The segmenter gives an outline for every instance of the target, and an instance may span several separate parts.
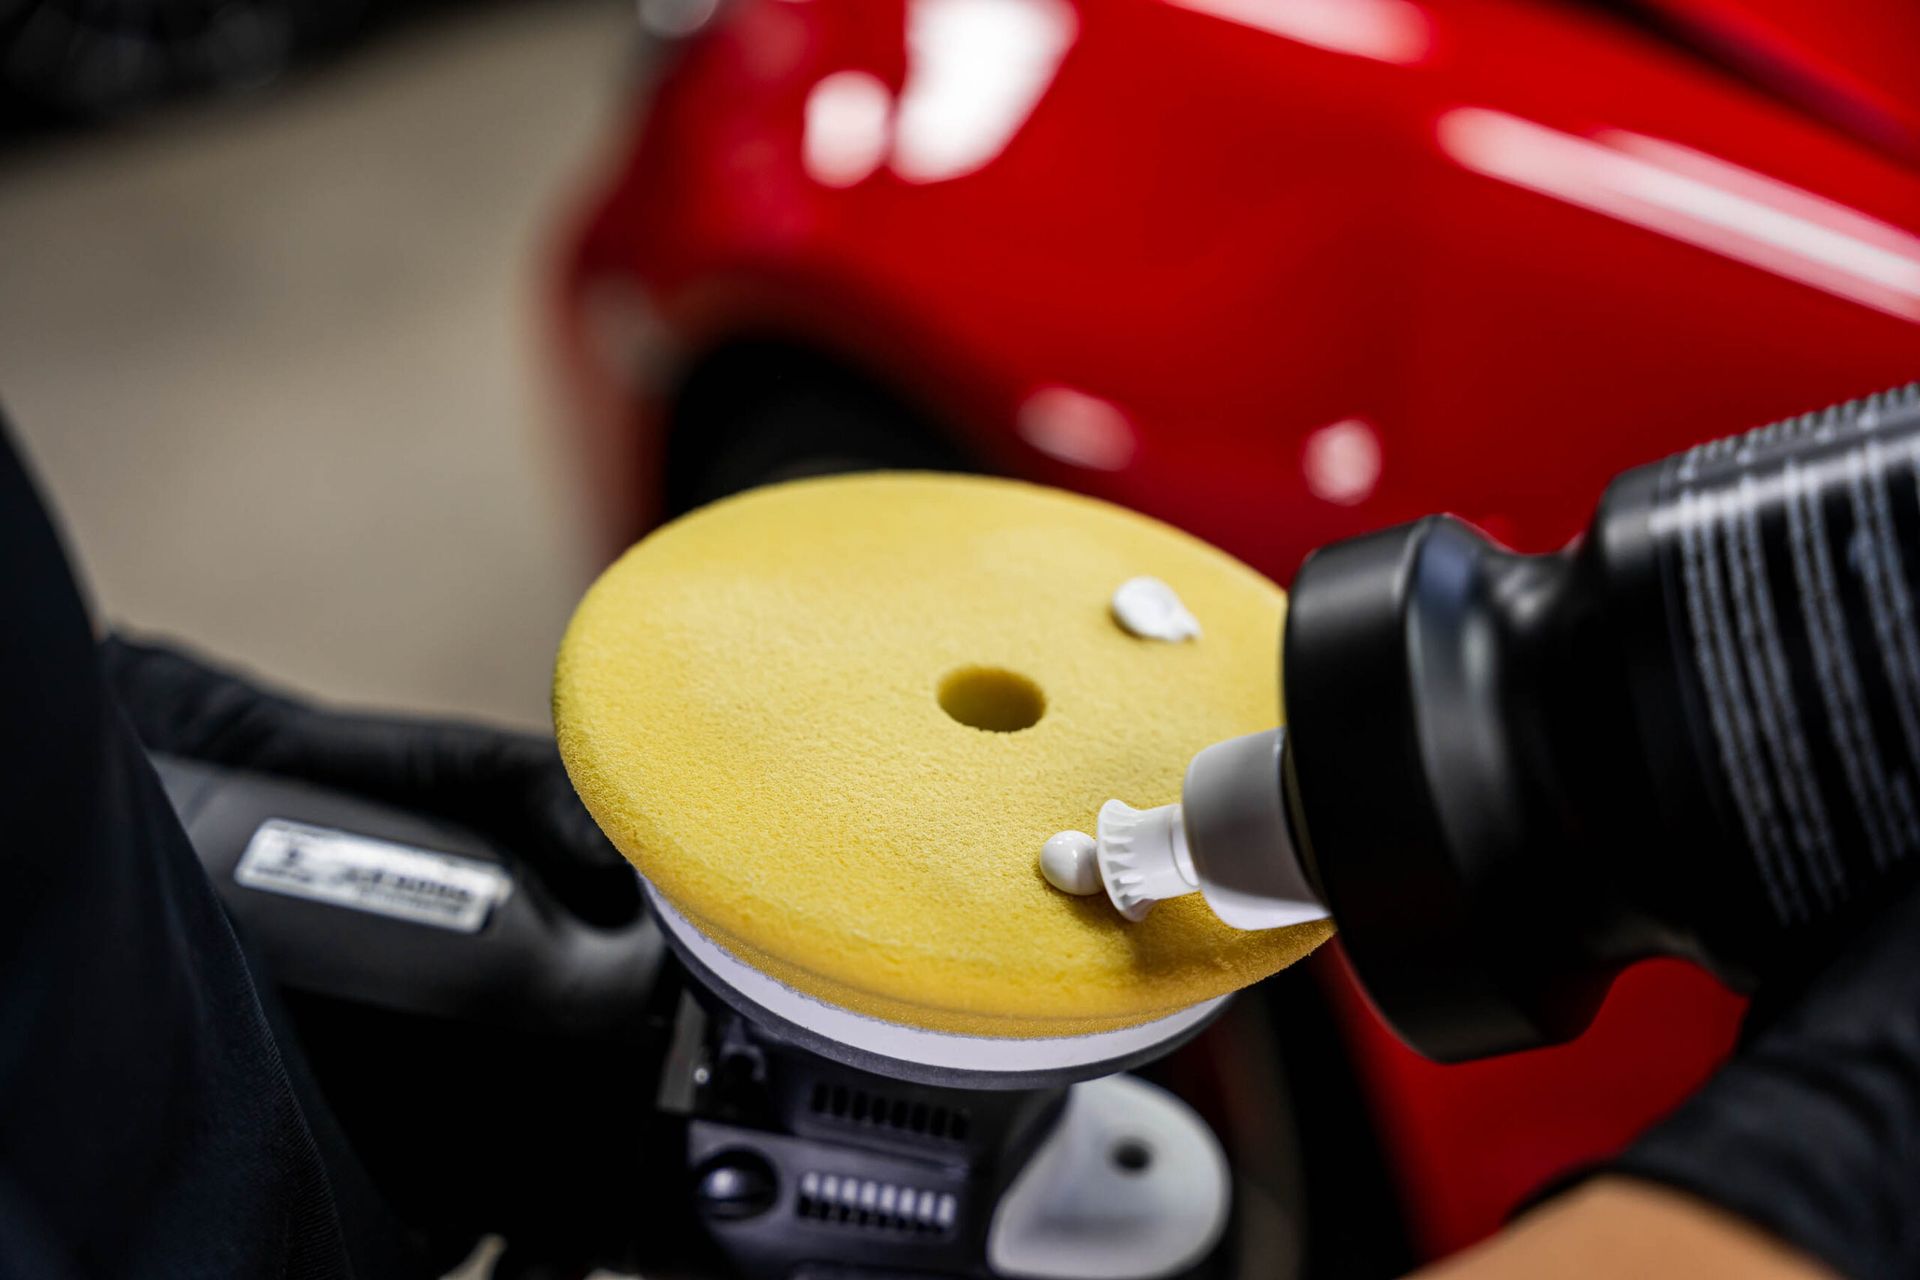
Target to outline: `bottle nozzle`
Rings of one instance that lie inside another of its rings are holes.
[[[1048,840],[1042,848],[1041,868],[1048,881],[1064,892],[1087,896],[1104,891],[1117,910],[1130,921],[1143,920],[1156,902],[1198,891],[1201,887],[1186,842],[1181,806],[1176,804],[1138,810],[1118,800],[1108,800],[1099,811],[1095,838],[1078,831],[1061,832]]]
[[[1279,763],[1283,733],[1276,730],[1218,743],[1195,756],[1188,769],[1181,802],[1142,810],[1111,799],[1099,809],[1095,836],[1065,831],[1048,840],[1041,851],[1041,868],[1048,881],[1065,892],[1088,896],[1103,889],[1117,910],[1129,921],[1143,920],[1157,902],[1199,891],[1222,922],[1241,929],[1266,929],[1324,918],[1328,913],[1302,872],[1282,806]]]
[[[1109,898],[1123,915],[1134,922],[1145,917],[1156,902],[1198,891],[1200,884],[1187,844],[1181,805],[1174,804],[1139,810],[1116,799],[1105,802],[1098,813],[1096,846],[1098,871]]]

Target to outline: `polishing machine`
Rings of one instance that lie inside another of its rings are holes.
[[[1119,1071],[1167,1053],[1203,1028],[1220,1003],[1121,1036],[1021,1042],[996,1059],[974,1037],[925,1035],[874,1044],[860,1023],[838,1044],[831,1009],[799,1010],[685,925],[663,901],[618,929],[580,923],[512,856],[455,827],[300,782],[156,756],[162,780],[259,973],[270,976],[323,1093],[376,1182],[405,1220],[432,1224],[448,1238],[447,1270],[483,1230],[509,1239],[495,1280],[584,1276],[597,1265],[653,1274],[735,1275],[752,1278],[898,1275],[1113,1280],[1218,1273],[1233,1189],[1222,1145],[1192,1107],[1164,1088]]]
[[[1090,841],[1113,904],[1132,919],[1163,898],[1197,890],[1228,925],[1262,929],[1331,914],[1367,991],[1406,1040],[1435,1058],[1460,1059],[1564,1040],[1585,1026],[1615,972],[1642,955],[1680,954],[1741,982],[1805,959],[1909,875],[1920,835],[1920,388],[1911,386],[1704,445],[1618,478],[1585,536],[1553,556],[1515,554],[1442,516],[1331,545],[1307,560],[1293,587],[1283,641],[1285,730],[1227,741],[1193,760],[1181,804],[1146,810],[1108,804]],[[557,1256],[602,1257],[606,1223],[657,1223],[636,1262],[692,1250],[717,1270],[764,1277],[890,1274],[1150,1279],[1203,1267],[1222,1237],[1231,1185],[1217,1140],[1186,1102],[1119,1072],[1171,1051],[1218,1012],[1217,1000],[1143,1025],[1056,1042],[949,1035],[851,1017],[770,980],[703,936],[662,899],[625,930],[579,926],[501,853],[416,818],[292,784],[161,761],[170,793],[242,932],[308,1027],[350,1010],[380,1010],[395,1037],[422,1018],[501,1031],[530,1087],[513,1102],[461,1092],[457,1065],[431,1082],[439,1141],[478,1149],[534,1097],[511,1144],[522,1175],[487,1226]],[[393,1081],[321,1033],[305,1039],[331,1096],[393,1095]],[[424,1182],[372,1124],[351,1136],[401,1189]],[[599,1157],[581,1157],[581,1132],[610,1135]]]

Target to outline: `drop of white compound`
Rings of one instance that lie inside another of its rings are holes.
[[[1154,577],[1140,576],[1125,581],[1114,591],[1111,601],[1111,611],[1116,620],[1125,630],[1139,637],[1178,643],[1201,635],[1200,623],[1185,606],[1171,586]]]
[[[1077,831],[1062,831],[1044,842],[1040,855],[1040,866],[1047,881],[1060,891],[1079,896],[1091,895],[1102,891],[1103,885],[1098,867],[1096,843],[1092,836]]]

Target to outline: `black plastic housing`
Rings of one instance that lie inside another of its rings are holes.
[[[1813,956],[1879,888],[1907,878],[1920,836],[1920,642],[1920,390],[1908,387],[1699,447],[1617,478],[1581,540],[1551,556],[1516,555],[1453,518],[1434,517],[1333,545],[1308,558],[1293,587],[1283,653],[1288,742],[1284,783],[1296,837],[1367,992],[1400,1035],[1426,1055],[1448,1062],[1563,1041],[1583,1031],[1620,967],[1656,953],[1694,958],[1737,986]]]

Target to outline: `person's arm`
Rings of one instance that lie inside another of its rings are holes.
[[[1704,1277],[1740,1277],[1744,1280],[1828,1280],[1836,1274],[1818,1260],[1715,1205],[1659,1185],[1616,1176],[1595,1179],[1531,1211],[1495,1237],[1418,1274],[1418,1280],[1611,1280],[1700,1280]]]
[[[420,1274],[395,1231],[296,1084],[297,1064],[276,1041],[239,945],[152,769],[102,678],[88,616],[54,530],[0,425],[0,1273],[57,1276],[221,1275],[386,1276]]]

